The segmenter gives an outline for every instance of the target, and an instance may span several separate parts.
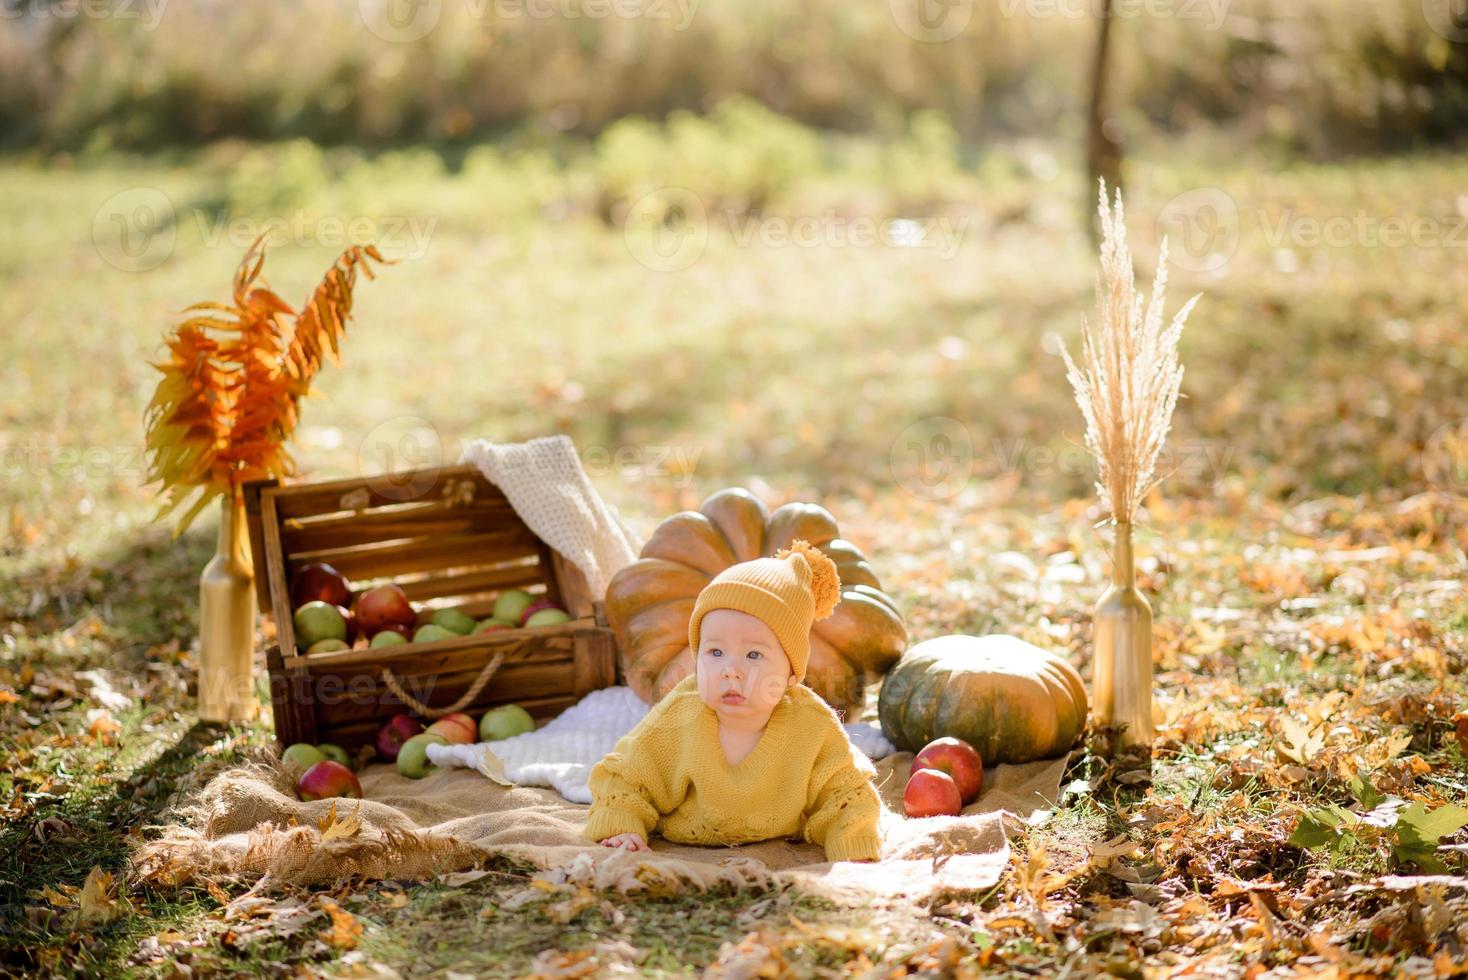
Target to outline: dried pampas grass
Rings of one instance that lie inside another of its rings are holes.
[[[1063,347],[1067,374],[1086,424],[1085,445],[1098,461],[1099,473],[1096,486],[1102,502],[1117,522],[1131,523],[1138,505],[1160,478],[1153,474],[1169,429],[1183,374],[1177,351],[1183,325],[1200,296],[1194,295],[1164,328],[1163,310],[1167,273],[1167,242],[1162,242],[1150,303],[1136,288],[1131,254],[1127,244],[1121,191],[1116,190],[1114,207],[1108,207],[1105,180],[1100,182],[1098,213],[1102,235],[1096,286],[1097,318],[1084,322],[1082,364],[1078,365]]]

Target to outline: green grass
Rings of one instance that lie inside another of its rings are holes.
[[[457,456],[462,440],[571,433],[600,489],[639,530],[731,483],[828,505],[904,607],[913,637],[1000,629],[1067,652],[1087,669],[1090,607],[1109,569],[1056,342],[1075,344],[1092,276],[1080,178],[1065,165],[1052,181],[1008,167],[1025,154],[995,147],[925,215],[846,172],[821,170],[768,204],[763,238],[715,221],[701,255],[683,271],[649,269],[564,172],[552,201],[520,209],[455,169],[420,166],[411,153],[346,187],[300,179],[282,213],[432,225],[426,250],[361,286],[342,366],[325,369],[296,440],[302,478],[319,479]],[[1468,414],[1468,312],[1457,286],[1462,250],[1272,242],[1277,216],[1448,216],[1460,192],[1461,156],[1428,157],[1262,172],[1240,163],[1137,158],[1126,197],[1143,277],[1156,257],[1153,216],[1189,187],[1223,187],[1243,217],[1224,276],[1173,266],[1172,303],[1205,292],[1182,342],[1186,374],[1173,445],[1217,449],[1222,469],[1178,470],[1150,506],[1138,549],[1159,625],[1159,689],[1194,725],[1166,736],[1148,789],[1097,785],[1015,845],[1043,845],[1056,872],[1084,868],[1089,847],[1123,832],[1154,848],[1169,838],[1132,825],[1138,811],[1179,803],[1224,825],[1187,831],[1197,861],[1162,867],[1184,889],[1207,895],[1221,875],[1274,878],[1302,891],[1325,862],[1279,844],[1293,808],[1345,797],[1334,770],[1305,787],[1275,787],[1274,724],[1334,689],[1363,690],[1341,751],[1363,753],[1396,724],[1408,724],[1428,773],[1380,767],[1372,775],[1442,801],[1468,801],[1445,705],[1463,704],[1465,615],[1439,583],[1461,579],[1466,528],[1460,488],[1433,482],[1432,432]],[[40,889],[81,885],[91,867],[123,872],[129,848],[212,771],[257,752],[272,736],[267,722],[223,732],[195,724],[189,690],[198,572],[212,548],[213,515],[178,540],[149,521],[155,502],[142,481],[142,420],[162,330],[188,302],[224,298],[244,240],[213,240],[219,218],[244,219],[239,146],[168,157],[79,159],[70,171],[2,160],[0,334],[0,534],[0,688],[20,698],[0,707],[0,904],[7,912],[0,954],[7,970],[159,974],[181,956],[197,970],[269,974],[289,967],[356,968],[319,942],[320,922],[284,939],[239,947],[209,893],[127,883],[128,914],[95,931],[75,931]],[[1056,972],[1078,942],[1089,950],[1073,969],[1138,954],[1124,933],[1089,931],[1090,917],[1130,894],[1119,879],[1087,870],[1050,897],[1058,945],[990,920],[1030,908],[1009,877],[997,892],[902,916],[750,894],[612,903],[620,924],[600,904],[562,925],[536,904],[481,916],[524,882],[525,869],[503,866],[469,887],[406,883],[407,905],[390,907],[395,884],[336,894],[365,925],[360,958],[401,969],[523,973],[547,944],[570,953],[615,934],[642,954],[642,971],[689,974],[760,929],[799,970],[833,969],[857,954],[834,930],[870,926],[884,963],[916,963],[945,936],[961,958]],[[175,242],[153,269],[120,269],[109,198],[152,187],[172,200]],[[859,218],[948,217],[966,229],[954,253],[837,242]],[[298,302],[338,251],[308,225],[267,262],[271,284]],[[122,729],[113,745],[87,737],[94,697],[76,672],[100,667],[135,707],[113,712]],[[951,455],[970,482],[954,497],[924,492],[917,451]],[[1410,554],[1371,562],[1327,561],[1315,553],[1402,542]],[[780,244],[768,236],[814,217],[816,245]],[[1384,647],[1354,640],[1353,624],[1382,630]],[[138,958],[145,938],[162,936],[163,959]],[[1034,578],[998,556],[1016,552],[1036,563]],[[991,194],[969,177],[1009,172]],[[972,451],[933,440],[941,432],[966,435]],[[387,251],[405,260],[413,242],[399,238]],[[1238,786],[1214,780],[1236,762]],[[1094,758],[1066,778],[1099,774]]]

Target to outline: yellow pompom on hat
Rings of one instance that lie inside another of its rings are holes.
[[[805,540],[795,538],[789,548],[779,550],[774,557],[754,559],[731,566],[714,578],[698,595],[689,624],[689,646],[696,658],[699,649],[701,620],[708,612],[722,608],[733,609],[756,617],[768,625],[783,647],[797,682],[804,681],[810,653],[810,632],[814,621],[828,617],[840,600],[840,577],[834,562],[816,547]]]

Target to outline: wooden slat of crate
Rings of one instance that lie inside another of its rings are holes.
[[[529,562],[522,559],[516,564],[505,563],[490,568],[450,574],[438,574],[411,580],[404,579],[397,582],[411,601],[418,602],[425,599],[454,597],[487,592],[497,592],[512,588],[524,588],[541,585],[546,581],[547,572],[537,561]],[[470,609],[470,604],[464,604],[465,611],[479,618],[481,614]]]
[[[343,511],[358,511],[379,507],[441,500],[444,489],[450,480],[470,480],[475,486],[474,502],[480,504],[507,500],[502,491],[485,479],[482,473],[472,466],[445,467],[434,473],[417,472],[411,476],[415,488],[421,485],[422,491],[406,497],[405,491],[393,486],[390,477],[354,478],[295,486],[282,486],[277,489],[278,511],[281,519],[302,518]]]
[[[339,744],[351,751],[361,744],[373,743],[384,719],[378,720],[358,721],[332,727],[322,727],[318,732],[315,741]],[[556,695],[531,699],[501,699],[486,701],[473,707],[479,714],[496,704],[517,703],[538,721],[551,719],[580,700],[576,695]]]
[[[313,674],[317,701],[315,708],[318,727],[328,727],[376,718],[379,725],[391,715],[408,710],[382,682],[375,672]],[[485,686],[475,704],[482,700],[515,701],[570,692],[574,691],[574,664],[570,656],[551,660],[535,660],[502,665]],[[483,666],[482,661],[469,669],[422,674],[398,680],[406,692],[430,707],[440,707],[455,703],[476,681]]]
[[[419,538],[405,542],[369,545],[302,553],[291,553],[287,561],[291,571],[308,562],[327,562],[349,579],[366,579],[440,570],[446,567],[476,566],[509,561],[538,554],[538,539],[526,528],[519,526],[496,531]]]
[[[413,504],[405,507],[380,508],[361,513],[341,512],[312,519],[287,519],[281,530],[282,543],[287,552],[293,554],[378,542],[434,535],[461,534],[501,529],[511,522],[520,523],[508,501],[449,508],[442,503]]]
[[[577,632],[596,628],[593,620],[574,620],[558,626],[502,630],[489,633],[460,636],[429,643],[416,643],[378,648],[362,647],[327,653],[319,653],[298,658],[316,672],[327,668],[388,666],[393,669],[416,662],[438,662],[437,658],[455,655],[465,651],[481,651],[481,663],[485,662],[501,646],[518,645],[527,640],[540,648],[569,649]],[[525,653],[512,651],[509,659],[520,659]]]

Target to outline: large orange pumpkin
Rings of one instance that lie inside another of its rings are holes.
[[[730,488],[712,494],[697,511],[684,511],[664,520],[642,550],[639,560],[619,571],[609,584],[606,599],[607,615],[617,639],[621,665],[629,685],[643,700],[653,703],[695,669],[688,643],[688,625],[698,593],[719,573],[735,563],[773,555],[799,537],[816,546],[835,562],[841,579],[841,600],[830,617],[814,622],[805,683],[838,711],[861,705],[866,681],[887,672],[906,646],[906,626],[894,603],[884,592],[861,551],[840,536],[834,517],[822,507],[803,503],[787,503],[771,513],[760,500],[743,488]]]
[[[975,747],[986,765],[1027,762],[1052,757],[1070,749],[1087,722],[1087,697],[1080,674],[1062,657],[1010,635],[996,634],[979,637],[956,634],[921,641],[906,652],[884,680],[878,703],[882,731],[900,750],[917,751],[933,739],[946,736],[962,739]]]

